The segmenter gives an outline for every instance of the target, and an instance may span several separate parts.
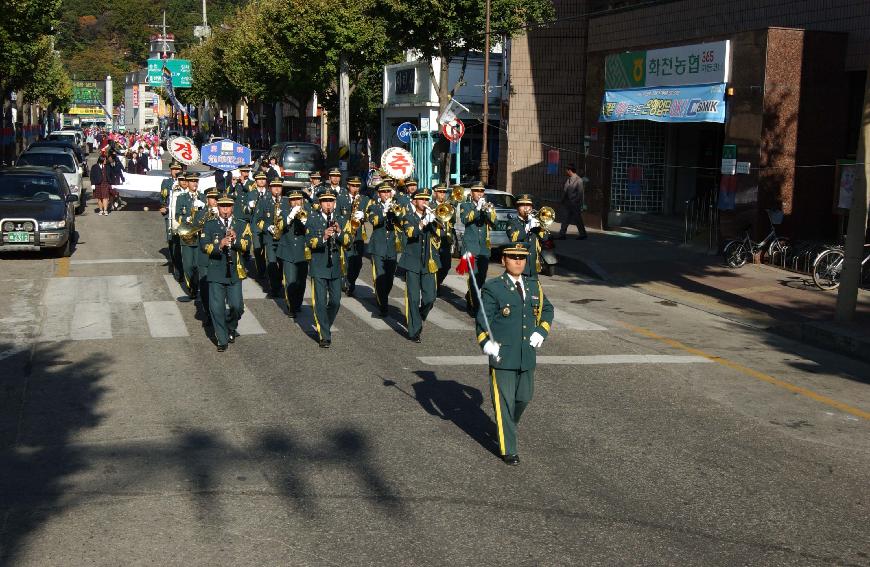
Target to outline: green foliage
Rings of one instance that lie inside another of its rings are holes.
[[[40,42],[41,53],[38,59],[33,79],[24,89],[24,99],[28,102],[37,102],[48,108],[62,111],[66,110],[72,101],[73,93],[72,81],[63,66],[59,57],[51,48],[51,39],[46,35]]]
[[[26,87],[32,80],[45,50],[45,38],[51,34],[60,4],[60,0],[16,0],[5,4],[0,22],[0,95],[4,101],[10,92]]]

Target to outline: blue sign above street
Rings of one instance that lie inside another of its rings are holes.
[[[201,153],[201,160],[203,164],[225,171],[231,171],[251,162],[251,150],[247,147],[230,140],[220,140],[202,146]]]
[[[410,142],[410,136],[411,132],[417,131],[417,127],[413,124],[409,122],[403,122],[397,129],[397,136],[401,142],[406,144]]]
[[[601,106],[599,120],[603,122],[611,122],[627,120],[643,120],[674,123],[699,122],[725,123],[725,94],[726,86],[723,82],[715,84],[667,87],[667,86],[617,90],[607,90]]]

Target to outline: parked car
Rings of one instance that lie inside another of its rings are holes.
[[[305,142],[282,142],[272,146],[268,155],[268,159],[275,158],[280,169],[284,188],[304,188],[310,184],[310,172],[315,171],[323,173],[325,158],[319,145]]]
[[[29,149],[20,155],[15,165],[22,166],[32,166],[54,168],[63,174],[69,187],[70,192],[76,196],[79,204],[76,212],[83,213],[86,205],[86,197],[83,182],[82,170],[73,153],[64,148],[38,147]]]
[[[83,134],[79,131],[75,130],[58,130],[50,133],[47,137],[48,140],[68,140],[72,142],[85,152],[85,143]]]
[[[86,164],[86,155],[84,151],[72,141],[67,139],[59,139],[57,140],[43,140],[31,143],[27,149],[39,147],[65,147],[71,149],[75,153],[78,160],[83,166]],[[85,167],[84,175],[87,176],[87,171]]]
[[[72,249],[72,244],[75,233],[75,214],[74,209],[78,198],[70,191],[65,176],[55,169],[50,168],[25,166],[0,169],[0,252],[52,250],[57,256],[70,256]]]
[[[510,239],[506,234],[509,216],[516,215],[516,208],[514,202],[514,195],[503,191],[487,188],[484,193],[486,200],[494,205],[497,216],[496,225],[490,232],[491,249],[500,254],[500,250],[511,243]],[[456,236],[453,253],[455,258],[460,255],[461,242],[465,227],[460,214],[461,202],[455,212],[456,220],[455,224]],[[464,184],[464,200],[468,200],[470,191]]]

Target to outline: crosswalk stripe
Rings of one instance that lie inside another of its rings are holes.
[[[143,306],[149,330],[151,336],[157,338],[190,336],[184,322],[176,301],[149,301],[143,303]]]
[[[569,356],[536,356],[537,365],[600,365],[623,364],[683,364],[712,363],[712,360],[702,356],[680,355],[635,355],[624,354],[620,355],[591,355]],[[444,366],[489,365],[489,357],[482,355],[463,356],[459,355],[447,356],[429,356],[417,357],[418,360],[424,364],[432,366]]]
[[[70,332],[70,323],[72,319],[75,308],[75,304],[71,303],[50,303],[45,306],[44,316],[41,333],[37,340],[40,341],[59,341],[68,339]]]
[[[48,305],[58,305],[70,303],[74,303],[77,292],[77,283],[76,278],[65,277],[63,278],[53,278],[48,280],[43,297],[43,304]]]
[[[242,288],[243,298],[247,300],[250,299],[265,299],[267,295],[259,283],[251,277],[242,280]]]
[[[244,310],[241,318],[238,324],[238,331],[242,336],[249,335],[256,335],[265,334],[266,332],[249,309],[247,305],[244,305]]]
[[[426,323],[430,322],[441,328],[448,330],[468,330],[473,329],[472,324],[452,316],[437,306],[437,299],[436,304],[431,310],[427,317]],[[394,285],[400,289],[405,289],[405,283],[397,279]],[[404,313],[404,298],[400,299],[390,298],[394,303],[398,301]]]
[[[374,329],[379,330],[394,330],[398,332],[404,332],[404,327],[389,318],[385,319],[374,313],[377,311],[377,301],[375,297],[373,288],[360,280],[356,282],[355,297],[344,300],[342,304],[343,306],[347,305],[348,309]]]
[[[108,301],[119,303],[142,303],[142,284],[138,276],[132,275],[123,275],[121,276],[110,276],[107,282],[107,291]]]
[[[112,339],[111,315],[111,305],[105,302],[97,303],[86,303],[80,302],[75,304],[69,331],[69,339],[75,340]]]
[[[183,290],[181,286],[175,279],[172,275],[168,274],[164,274],[164,280],[167,286],[172,297],[176,299],[183,297],[187,297],[187,295]]]

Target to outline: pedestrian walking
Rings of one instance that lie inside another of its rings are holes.
[[[566,169],[567,178],[564,185],[561,203],[565,212],[559,234],[556,238],[562,240],[566,239],[566,233],[569,225],[576,225],[579,233],[577,239],[582,240],[588,238],[582,216],[582,212],[585,200],[585,189],[583,179],[577,175],[576,167],[573,165],[568,165]]]
[[[107,165],[110,185],[120,185],[125,182],[124,169],[117,154],[110,153]],[[113,203],[113,209],[118,210],[127,204],[120,199],[119,192],[110,186],[110,198]]]
[[[91,169],[89,173],[94,196],[98,202],[99,210],[98,215],[103,216],[108,215],[108,208],[111,197],[112,190],[109,171],[105,158],[101,155]]]
[[[523,244],[516,244],[503,250],[502,262],[506,270],[501,276],[488,280],[481,291],[481,307],[476,316],[478,344],[489,357],[491,395],[495,414],[500,454],[507,465],[518,465],[520,461],[518,453],[517,427],[521,417],[533,396],[536,352],[550,333],[554,312],[553,306],[545,296],[540,282],[523,276],[529,251]]]

